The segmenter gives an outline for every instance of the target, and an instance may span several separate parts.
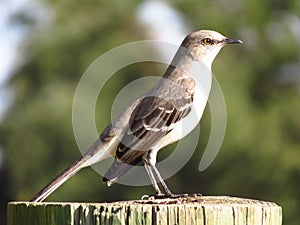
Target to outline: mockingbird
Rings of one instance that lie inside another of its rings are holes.
[[[131,167],[141,162],[143,162],[157,196],[163,196],[172,197],[176,196],[169,189],[164,181],[155,165],[158,151],[165,146],[175,142],[179,140],[189,133],[198,123],[201,117],[205,107],[207,99],[201,97],[200,91],[197,87],[197,78],[188,72],[189,67],[195,62],[201,62],[210,72],[212,62],[222,47],[227,44],[238,43],[243,43],[239,40],[225,37],[218,32],[207,30],[202,30],[188,34],[183,41],[172,62],[159,82],[148,92],[136,100],[119,115],[116,120],[109,124],[91,147],[75,162],[59,175],[39,192],[31,201],[36,202],[42,201],[73,175],[83,168],[99,162],[109,157],[114,156],[115,160],[110,168],[104,176],[103,180],[109,186],[116,182],[118,178],[128,171]],[[188,131],[184,131],[184,121],[193,121]],[[189,120],[194,107],[197,119],[193,120]]]

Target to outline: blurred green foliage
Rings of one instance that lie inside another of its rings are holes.
[[[300,111],[299,72],[291,69],[293,65],[299,65],[299,50],[300,4],[298,0],[280,1],[258,1],[218,0],[214,1],[202,0],[174,0],[169,4],[178,10],[193,29],[191,31],[205,28],[217,30],[226,35],[239,38],[244,41],[244,46],[225,48],[215,60],[213,71],[222,87],[227,107],[227,128],[224,143],[218,156],[208,169],[200,173],[197,168],[209,135],[210,123],[209,109],[207,109],[201,124],[201,133],[197,151],[187,165],[177,174],[167,181],[173,192],[200,192],[205,195],[229,195],[274,201],[283,207],[284,224],[295,225],[299,224],[298,211],[300,204]],[[92,61],[107,51],[122,44],[147,38],[144,29],[136,20],[136,10],[141,1],[100,1],[90,0],[84,1],[47,1],[48,6],[54,13],[53,25],[35,32],[26,46],[26,62],[9,82],[15,93],[15,101],[0,128],[0,143],[5,153],[5,165],[0,172],[1,180],[7,184],[2,189],[3,199],[14,200],[28,200],[60,172],[80,156],[72,131],[72,103],[76,87],[82,75]],[[90,168],[82,171],[50,196],[47,201],[107,201],[138,198],[146,193],[152,193],[152,187],[131,187],[117,184],[110,188],[102,184],[100,176]],[[125,85],[143,74],[150,75],[164,72],[160,67],[140,64],[120,71],[117,78],[112,78],[101,95],[101,101],[97,106],[96,120],[99,132],[110,122],[110,107],[119,90]],[[291,79],[296,72],[297,79]]]

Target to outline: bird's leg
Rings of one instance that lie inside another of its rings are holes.
[[[152,151],[145,153],[143,156],[144,165],[149,177],[153,187],[156,193],[156,195],[152,196],[146,195],[142,196],[142,199],[158,198],[162,198],[170,196],[172,194],[169,190],[166,185],[155,166],[154,166],[156,162],[156,153],[155,151]],[[166,194],[162,193],[162,192],[159,187],[157,180],[158,179],[159,180]]]
[[[178,198],[182,197],[185,198],[190,196],[191,197],[203,196],[199,193],[187,194],[174,194],[170,191],[159,172],[155,165],[152,165],[148,160],[144,159],[144,161],[145,167],[151,182],[155,190],[156,194],[157,195],[146,195],[142,196],[142,199],[159,199],[168,197],[173,198]],[[165,193],[165,194],[162,193],[158,185],[156,178],[158,179]]]
[[[168,197],[175,198],[192,196],[196,196],[199,194],[191,194],[193,195],[187,194],[174,194],[170,191],[161,175],[160,174],[159,170],[155,167],[156,161],[156,151],[149,151],[143,155],[143,159],[145,167],[153,187],[157,195],[153,196],[145,195],[141,198],[143,199],[148,198],[163,198]],[[164,194],[160,189],[157,180],[161,183],[160,184],[164,191]]]
[[[171,197],[175,195],[169,190],[169,189],[164,181],[155,165],[150,165],[151,168],[154,172],[156,176],[161,184],[161,185],[164,190],[166,195]]]
[[[141,198],[158,198],[169,197],[173,196],[173,195],[167,186],[156,167],[155,168],[156,158],[156,152],[152,151],[148,152],[143,156],[144,165],[149,177],[153,187],[156,193],[156,196],[148,196],[146,195]],[[160,183],[165,193],[166,194],[163,194],[159,187],[157,180],[157,178]]]
[[[160,182],[165,192],[165,195],[159,196],[158,197],[158,198],[165,197],[177,198],[184,197],[184,198],[189,197],[194,197],[201,196],[203,195],[199,193],[185,194],[173,194],[169,189],[161,176],[159,171],[158,170],[155,165],[152,165],[150,164],[151,169],[153,170],[156,176]]]
[[[154,175],[149,164],[146,161],[145,164],[145,168],[147,172],[153,187],[156,193],[156,195],[162,195],[162,194],[161,190],[160,190]]]

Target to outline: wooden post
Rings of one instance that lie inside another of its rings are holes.
[[[183,224],[192,225],[281,225],[282,217],[282,208],[274,203],[256,200],[222,196],[205,196],[203,197],[194,197],[170,199],[140,200],[115,202],[109,203],[59,203],[47,202],[41,203],[19,202],[10,202],[8,206],[8,225],[85,225],[129,225],[133,224],[142,225],[179,225]]]

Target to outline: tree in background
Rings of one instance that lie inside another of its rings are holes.
[[[205,195],[233,195],[275,201],[284,208],[284,223],[295,225],[299,223],[296,210],[300,205],[299,189],[300,181],[300,136],[300,121],[297,117],[300,113],[299,94],[299,48],[300,6],[299,1],[216,1],[176,0],[169,4],[179,10],[194,30],[205,28],[217,30],[226,35],[238,37],[244,41],[244,46],[222,52],[215,62],[213,69],[222,88],[226,100],[227,112],[227,128],[225,138],[221,151],[211,166],[206,170],[200,173],[197,168],[209,134],[209,109],[202,120],[200,142],[192,160],[177,174],[168,180],[169,185],[176,192],[200,192]],[[135,16],[139,1],[96,1],[91,0],[83,2],[68,1],[58,2],[46,2],[53,13],[53,21],[51,26],[35,32],[26,47],[26,63],[19,69],[11,80],[10,85],[14,89],[15,101],[0,127],[0,142],[5,154],[7,189],[12,200],[28,200],[39,190],[67,166],[80,156],[72,131],[72,103],[76,87],[82,75],[87,68],[98,56],[115,47],[122,44],[147,38],[143,27],[139,26]],[[117,184],[109,189],[102,184],[101,177],[91,169],[85,169],[50,196],[48,200],[59,201],[107,201],[137,198],[152,191],[151,187],[130,187]],[[110,119],[110,107],[118,91],[130,81],[139,78],[141,74],[149,75],[163,73],[163,69],[147,64],[129,66],[120,72],[109,81],[97,110],[96,121],[100,133]],[[165,157],[170,151],[162,151],[161,157]],[[2,182],[5,177],[0,173]],[[8,199],[6,194],[3,199]]]

